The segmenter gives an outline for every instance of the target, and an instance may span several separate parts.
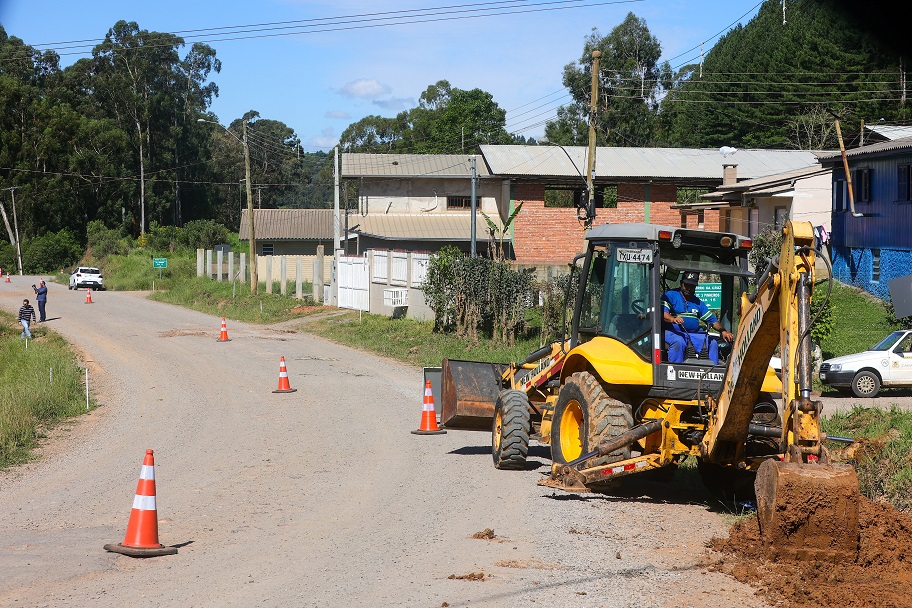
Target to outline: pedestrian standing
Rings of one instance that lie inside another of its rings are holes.
[[[19,310],[18,318],[20,323],[23,327],[23,331],[21,335],[21,340],[26,338],[31,339],[32,335],[30,332],[30,322],[35,319],[35,312],[33,307],[29,304],[29,300],[25,299],[22,306]]]
[[[46,322],[46,312],[47,288],[44,280],[41,280],[39,288],[33,284],[32,286],[34,291],[35,291],[37,303],[38,303],[39,315],[38,322]]]

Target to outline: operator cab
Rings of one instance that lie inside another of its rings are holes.
[[[650,396],[692,399],[698,393],[717,392],[722,382],[730,353],[730,344],[724,341],[713,328],[705,328],[720,348],[718,365],[706,353],[689,347],[683,363],[670,363],[664,337],[662,296],[668,291],[678,289],[684,272],[699,272],[701,288],[697,293],[726,330],[736,334],[738,319],[736,306],[751,274],[747,269],[747,254],[751,241],[737,235],[644,224],[612,224],[596,227],[586,234],[588,245],[580,278],[580,295],[574,317],[573,335],[582,343],[600,335],[623,343],[643,362],[653,364],[653,383]]]

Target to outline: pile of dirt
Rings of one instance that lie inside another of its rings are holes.
[[[759,525],[756,516],[742,519],[732,527],[727,539],[713,539],[709,544],[710,548],[723,554],[711,569],[724,572],[754,587],[773,604],[779,606],[839,606],[843,608],[896,608],[912,606],[912,517],[896,510],[889,505],[862,498],[859,504],[860,543],[858,556],[854,563],[837,564],[807,561],[790,561],[780,558],[773,562],[767,559],[767,550],[761,541]]]

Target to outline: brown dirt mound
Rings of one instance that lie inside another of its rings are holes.
[[[756,516],[743,519],[732,527],[727,539],[713,539],[709,544],[710,548],[722,553],[721,559],[710,569],[724,572],[754,587],[776,606],[838,606],[842,608],[907,608],[912,606],[912,517],[897,511],[889,505],[874,502],[862,497],[859,507],[860,548],[856,562],[849,564],[837,564],[778,560],[773,562],[766,559]]]

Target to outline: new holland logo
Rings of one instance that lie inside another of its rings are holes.
[[[712,381],[717,381],[721,382],[724,378],[724,373],[712,372],[707,373],[699,371],[683,370],[678,370],[677,377],[678,379],[691,380],[700,380],[700,379]]]

